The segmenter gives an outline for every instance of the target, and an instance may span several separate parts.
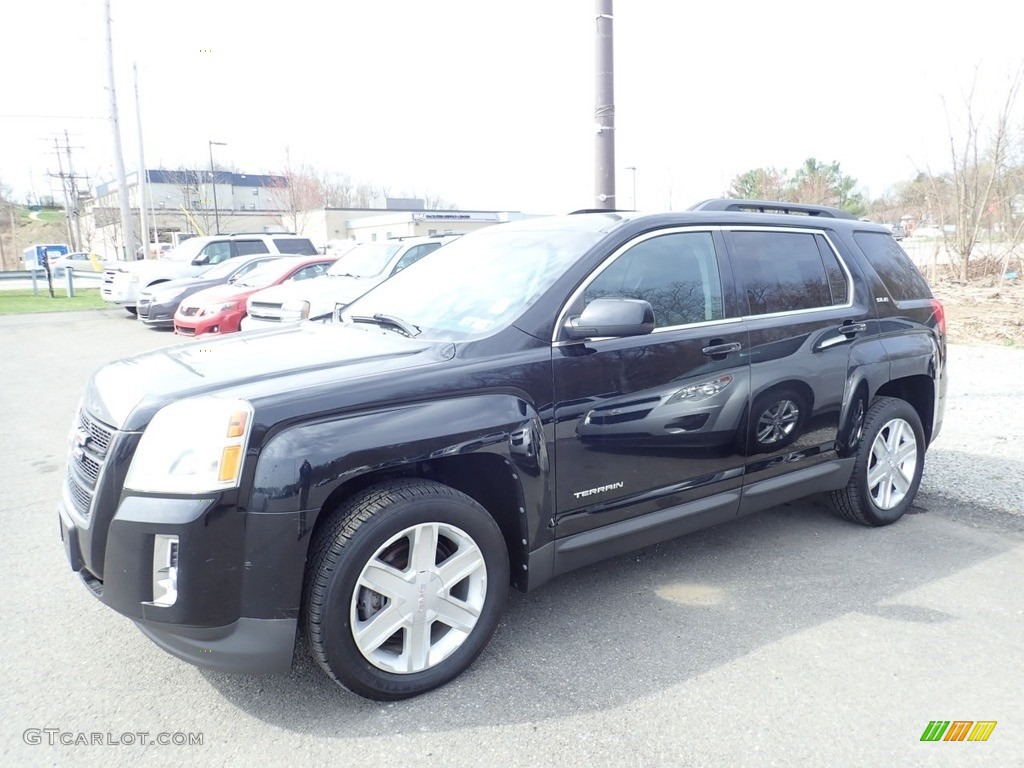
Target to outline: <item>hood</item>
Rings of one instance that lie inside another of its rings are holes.
[[[302,323],[271,330],[234,334],[209,341],[199,340],[113,362],[99,369],[89,381],[83,406],[98,419],[119,429],[134,431],[141,430],[161,407],[173,401],[206,393],[254,399],[283,392],[294,392],[328,382],[333,387],[368,377],[389,377],[408,369],[452,359],[456,349],[450,342],[418,341],[370,325],[348,326],[314,323]]]
[[[225,283],[225,280],[217,278],[208,279],[198,278],[181,278],[163,282],[144,289],[142,289],[154,295],[161,294],[173,295],[186,291],[193,292]]]
[[[377,278],[363,278],[323,275],[309,280],[289,282],[263,289],[253,295],[254,300],[270,303],[283,303],[290,300],[305,300],[315,304],[329,303],[332,308],[336,302],[347,303],[364,293],[377,282]]]
[[[221,284],[207,287],[188,296],[187,300],[188,306],[200,306],[205,304],[218,303],[244,298],[258,289],[248,286],[242,286],[234,284]]]

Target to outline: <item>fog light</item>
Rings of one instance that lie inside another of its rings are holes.
[[[163,607],[168,607],[174,604],[177,598],[177,582],[179,537],[175,535],[157,534],[154,537],[153,566],[153,597],[152,604]]]

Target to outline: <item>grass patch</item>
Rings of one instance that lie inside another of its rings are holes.
[[[74,298],[67,297],[62,289],[54,289],[55,298],[51,298],[45,286],[45,281],[41,283],[39,296],[33,296],[31,289],[17,290],[0,290],[0,315],[83,310],[105,308],[113,306],[102,300],[99,289],[76,289]]]

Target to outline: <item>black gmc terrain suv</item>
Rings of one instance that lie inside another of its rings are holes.
[[[88,589],[168,652],[200,666],[239,672],[281,672],[290,669],[297,632],[304,632],[317,663],[340,684],[367,697],[393,700],[429,691],[464,671],[485,647],[506,605],[508,586],[530,591],[566,571],[810,494],[828,492],[838,515],[875,527],[897,521],[915,500],[927,447],[940,431],[946,382],[944,309],[888,230],[833,209],[756,201],[713,200],[690,211],[655,215],[593,211],[498,225],[461,237],[350,304],[328,323],[311,322],[164,349],[107,365],[93,374],[75,419],[60,514],[66,556]]]

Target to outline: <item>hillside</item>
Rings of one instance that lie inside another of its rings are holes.
[[[10,217],[6,210],[1,211],[3,215],[0,224],[0,241],[2,245],[3,261],[0,267],[3,271],[20,270],[23,249],[35,243],[68,243],[67,228],[63,212],[47,210],[32,212],[25,208],[15,207],[14,214],[15,232],[12,240],[10,225]]]

